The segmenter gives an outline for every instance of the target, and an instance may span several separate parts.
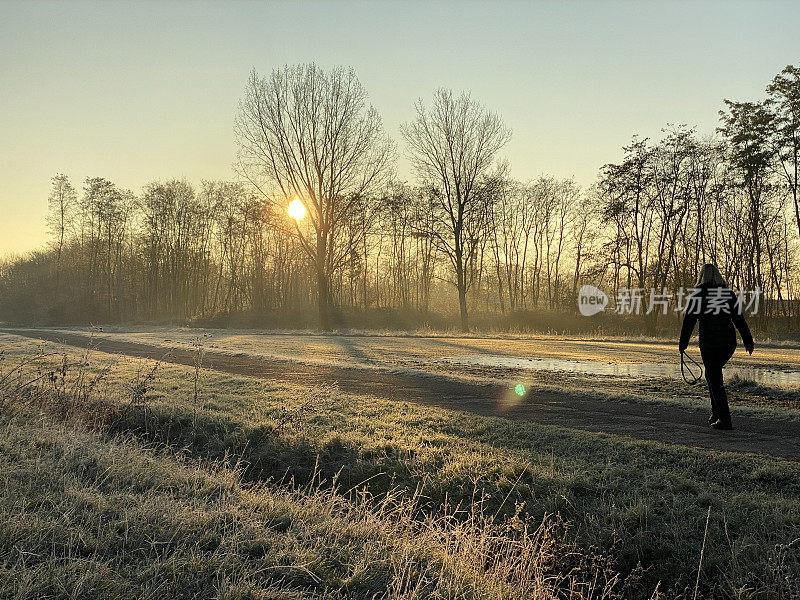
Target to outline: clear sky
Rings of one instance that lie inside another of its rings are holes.
[[[412,117],[414,100],[427,99],[438,86],[471,91],[474,97],[501,114],[514,133],[503,153],[516,177],[527,180],[545,172],[591,185],[603,164],[620,159],[622,146],[635,134],[654,137],[666,123],[687,123],[708,134],[714,131],[723,99],[758,99],[771,78],[788,64],[800,64],[800,2],[419,2],[287,2],[273,3],[129,2],[0,2],[0,255],[27,251],[44,244],[46,203],[52,175],[67,173],[79,190],[87,176],[102,176],[138,193],[146,182],[166,178],[231,179],[235,147],[232,124],[249,70],[265,72],[284,64],[314,61],[323,66],[352,65],[401,150],[398,125]],[[406,162],[399,161],[400,175],[410,180]]]

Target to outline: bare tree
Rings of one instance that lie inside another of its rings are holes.
[[[591,256],[595,254],[595,247],[600,230],[599,223],[599,216],[601,212],[596,188],[592,188],[583,194],[580,202],[575,202],[571,208],[572,214],[570,219],[574,266],[573,281],[571,300],[576,300],[578,292],[578,285],[586,263]]]
[[[68,177],[62,174],[58,174],[52,178],[52,190],[48,200],[49,209],[48,224],[51,234],[54,238],[57,251],[57,260],[60,262],[68,230],[74,226],[73,220],[77,209],[77,194]]]
[[[440,250],[447,256],[454,270],[458,294],[462,329],[468,330],[466,294],[470,284],[469,268],[480,245],[480,224],[487,219],[485,196],[479,193],[480,178],[488,173],[497,152],[510,138],[510,132],[498,115],[489,111],[464,92],[456,98],[450,90],[440,89],[435,92],[430,110],[419,100],[416,105],[416,119],[402,126],[402,132],[409,145],[412,164],[420,176],[436,188],[437,192],[434,207],[434,237]]]
[[[352,212],[381,186],[390,168],[391,144],[384,132],[377,111],[367,104],[367,95],[352,69],[335,68],[327,73],[312,63],[273,70],[269,77],[261,77],[253,70],[248,81],[235,126],[239,149],[239,171],[253,184],[276,203],[284,205],[295,197],[300,199],[306,210],[308,226],[296,225],[296,233],[316,271],[320,328],[329,329],[329,288],[333,273],[345,265],[360,240],[341,235]]]
[[[754,259],[748,277],[748,284],[763,289],[764,283],[762,272],[763,242],[761,235],[761,229],[769,200],[770,168],[774,156],[769,141],[773,117],[764,102],[733,102],[725,99],[728,110],[719,112],[722,125],[719,129],[728,140],[730,149],[730,161],[738,175],[738,186],[745,191],[748,201],[747,211],[749,232],[749,245]]]
[[[795,220],[795,224],[800,234],[800,172],[800,69],[789,64],[781,73],[775,76],[766,90],[769,96],[765,104],[773,114],[770,139],[776,159],[777,170],[785,181],[792,197]]]
[[[55,297],[59,296],[61,286],[62,256],[68,233],[74,233],[75,220],[77,209],[77,193],[66,175],[58,174],[52,178],[52,190],[48,200],[49,213],[48,218],[48,226],[56,247],[55,284]]]

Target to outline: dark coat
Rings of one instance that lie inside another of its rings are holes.
[[[701,352],[733,350],[736,346],[736,336],[734,325],[739,331],[746,348],[753,346],[753,338],[741,310],[736,294],[727,287],[714,284],[702,284],[687,298],[686,309],[681,332],[679,346],[680,351],[684,351],[687,347],[696,322],[699,321],[699,344]]]

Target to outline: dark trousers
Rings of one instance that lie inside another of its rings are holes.
[[[730,347],[701,349],[701,355],[705,370],[705,377],[708,384],[710,394],[712,409],[712,414],[724,422],[730,423],[730,414],[726,392],[724,387],[723,376],[723,367],[733,355],[735,350],[735,346]]]

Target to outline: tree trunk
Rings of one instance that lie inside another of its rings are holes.
[[[466,293],[466,275],[459,256],[458,263],[457,274],[457,286],[459,301],[461,324],[461,328],[463,332],[469,332]]]
[[[466,292],[461,286],[458,291],[459,299],[460,312],[461,322],[461,328],[463,332],[469,332],[467,308]]]
[[[323,269],[317,268],[317,275],[318,297],[319,326],[322,331],[330,331],[329,314],[328,306],[329,302],[328,283],[327,277]]]

